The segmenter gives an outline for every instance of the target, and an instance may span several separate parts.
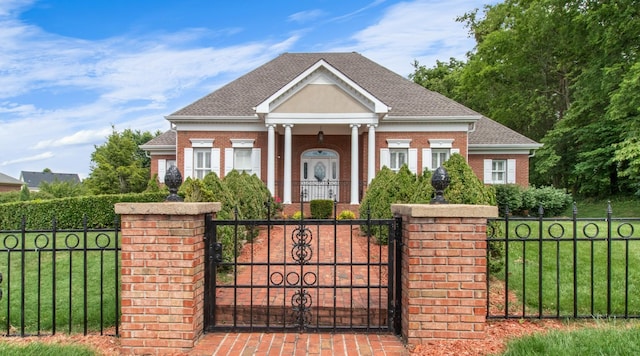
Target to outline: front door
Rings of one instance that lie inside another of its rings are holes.
[[[323,149],[307,150],[302,154],[301,165],[301,192],[303,197],[303,201],[308,201],[316,199],[322,199],[339,200],[339,187],[338,156],[335,151]]]

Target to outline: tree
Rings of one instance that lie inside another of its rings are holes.
[[[45,181],[41,182],[39,186],[40,192],[47,193],[56,198],[60,198],[86,195],[88,192],[82,183],[79,183],[67,181],[60,181],[56,179],[56,180],[50,183]]]
[[[120,133],[113,128],[112,134],[107,137],[107,142],[100,146],[95,146],[95,150],[91,156],[91,171],[85,183],[94,194],[112,194],[136,192],[141,192],[145,190],[150,174],[150,160],[138,146],[158,136],[160,132],[154,134],[127,129]]]
[[[637,122],[637,112],[631,109],[637,94],[632,85],[639,78],[632,73],[640,51],[640,0],[593,1],[583,0],[506,0],[498,4],[485,6],[481,15],[478,10],[462,15],[458,20],[465,23],[476,42],[476,48],[469,53],[465,64],[456,61],[449,65],[439,62],[435,68],[430,70],[415,64],[416,71],[410,78],[430,89],[438,91],[491,118],[543,144],[532,160],[531,182],[536,185],[555,185],[585,196],[627,193],[638,189],[634,165],[640,166],[640,153],[636,153],[637,127],[630,123]]]

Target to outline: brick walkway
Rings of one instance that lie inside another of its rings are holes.
[[[335,227],[331,225],[309,226],[308,247],[303,253],[309,262],[303,266],[295,262],[293,255],[302,253],[293,244],[296,225],[274,226],[269,236],[264,229],[254,243],[245,245],[238,259],[237,275],[231,274],[219,279],[216,292],[216,325],[225,326],[233,325],[244,326],[286,325],[290,328],[296,321],[292,304],[296,293],[304,288],[308,293],[306,300],[311,308],[308,318],[311,325],[317,327],[343,326],[364,328],[386,326],[387,312],[387,247],[368,242],[367,237],[360,234],[358,228],[346,225]]]
[[[233,319],[232,311],[236,309],[236,325],[260,325],[265,323],[265,310],[276,306],[289,310],[288,301],[297,289],[297,276],[309,277],[310,284],[330,287],[311,290],[314,307],[310,323],[325,326],[336,321],[358,326],[365,325],[385,325],[387,297],[386,283],[386,266],[362,266],[367,262],[385,265],[387,260],[387,248],[367,242],[367,238],[360,235],[357,228],[349,226],[332,226],[311,226],[312,238],[309,245],[313,251],[310,257],[310,264],[320,262],[336,264],[331,266],[307,266],[303,268],[293,262],[291,234],[295,226],[279,227],[273,229],[268,240],[264,230],[254,243],[245,245],[238,261],[242,263],[268,263],[272,266],[240,266],[236,276],[227,277],[217,285],[249,285],[251,288],[218,288],[216,295],[217,325],[228,325]],[[235,356],[258,355],[408,355],[399,338],[389,334],[333,333],[280,333],[229,333],[222,332],[205,334],[190,355],[231,355]],[[269,317],[269,324],[284,320],[277,312]],[[333,317],[342,312],[349,313],[349,317]],[[251,316],[244,315],[250,308]],[[334,239],[334,233],[338,234],[338,239]],[[376,288],[362,288],[368,285]],[[351,263],[362,264],[356,267]]]
[[[338,334],[314,333],[301,334],[297,333],[214,333],[205,335],[189,355],[194,356],[214,355],[219,356],[280,355],[284,356],[305,355],[374,355],[403,356],[409,354],[399,339],[392,335],[342,333]]]

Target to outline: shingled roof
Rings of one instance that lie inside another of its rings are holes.
[[[537,142],[501,124],[495,121],[483,116],[476,123],[475,130],[469,133],[468,138],[468,142],[470,146],[487,145],[518,145],[533,146],[530,148],[536,148],[540,146]]]
[[[481,116],[478,113],[438,93],[430,91],[415,83],[357,53],[285,53],[267,63],[174,113],[169,116],[251,116],[255,114],[254,108],[293,80],[299,75],[322,59],[390,108],[389,116],[431,117],[456,116]]]

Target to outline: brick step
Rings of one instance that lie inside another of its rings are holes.
[[[246,305],[217,305],[215,326],[246,326],[263,327],[268,326],[274,328],[297,325],[297,314],[292,306],[268,306],[256,305],[252,306]],[[380,308],[312,307],[306,315],[308,325],[325,327],[329,326],[360,328],[373,327],[377,328],[387,325],[387,308]]]

